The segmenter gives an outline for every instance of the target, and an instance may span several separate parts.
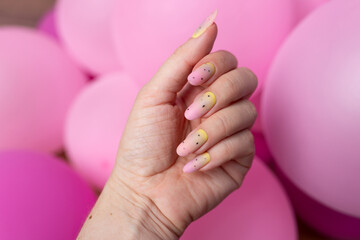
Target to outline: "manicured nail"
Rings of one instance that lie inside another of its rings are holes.
[[[185,118],[189,120],[193,120],[199,118],[207,113],[214,106],[216,102],[216,98],[214,94],[211,92],[206,92],[199,98],[195,99],[195,101],[186,109],[185,114]]]
[[[200,25],[193,34],[192,36],[193,38],[197,38],[206,31],[207,28],[212,25],[215,19],[217,14],[217,10],[216,10],[210,14]]]
[[[202,154],[197,156],[192,160],[187,163],[183,168],[183,172],[189,173],[192,172],[196,171],[200,169],[205,166],[205,165],[209,163],[210,159],[210,157],[209,153],[206,152]]]
[[[210,63],[207,63],[202,65],[191,73],[188,77],[188,79],[189,83],[195,86],[200,85],[204,83],[208,80],[213,76],[215,72],[215,68],[214,64]]]
[[[200,129],[195,132],[191,133],[177,148],[177,154],[180,156],[185,156],[193,152],[199,148],[206,142],[208,138],[207,133],[202,129]]]

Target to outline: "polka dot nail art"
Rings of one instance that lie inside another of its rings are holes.
[[[184,166],[183,171],[184,172],[188,173],[196,171],[200,169],[210,162],[210,157],[209,153],[206,152],[202,154],[197,156],[192,160],[190,161]]]
[[[177,154],[180,156],[185,156],[197,150],[198,149],[207,141],[208,137],[206,132],[202,129],[198,129],[198,130],[188,135],[186,139],[177,147]]]
[[[189,120],[193,120],[198,118],[206,114],[216,103],[216,99],[215,95],[211,92],[206,92],[198,98],[196,98],[194,102],[186,109],[185,114],[185,118]]]
[[[200,25],[193,34],[192,36],[193,38],[197,38],[205,32],[208,27],[212,25],[215,20],[217,14],[217,10],[216,10],[210,14]]]
[[[215,72],[215,68],[214,64],[210,63],[207,63],[202,65],[194,71],[188,76],[188,80],[190,84],[195,86],[200,85],[204,83],[208,80],[213,76]]]

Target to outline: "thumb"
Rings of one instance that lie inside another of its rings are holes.
[[[217,27],[214,21],[217,14],[217,10],[213,11],[196,30],[192,37],[177,49],[165,62],[150,82],[148,83],[150,87],[162,92],[167,92],[174,93],[174,100],[177,92],[180,91],[187,82],[187,77],[192,70],[195,64],[205,56],[210,53],[216,38],[217,32]]]

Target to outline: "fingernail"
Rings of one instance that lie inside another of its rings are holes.
[[[209,163],[210,159],[210,157],[209,153],[206,152],[202,154],[197,156],[192,160],[187,163],[183,168],[183,172],[189,173],[192,172],[196,171],[200,169]]]
[[[215,68],[214,64],[210,63],[207,63],[202,65],[191,73],[188,77],[188,79],[189,83],[195,86],[200,85],[207,81],[208,80],[213,76],[215,72]]]
[[[216,10],[210,14],[200,25],[193,34],[192,36],[193,38],[197,38],[206,31],[206,29],[210,26],[211,26],[215,19],[217,14],[217,10]]]
[[[199,118],[207,113],[214,106],[216,102],[216,98],[214,94],[211,92],[206,92],[199,98],[195,99],[195,101],[186,109],[185,114],[185,118],[189,120],[193,120]]]
[[[177,148],[177,154],[180,156],[185,156],[193,152],[199,148],[206,142],[208,138],[207,134],[203,129],[199,129],[188,136]]]

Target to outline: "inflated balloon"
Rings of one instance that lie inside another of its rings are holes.
[[[292,0],[294,4],[296,11],[296,17],[298,21],[300,21],[314,10],[319,7],[323,4],[327,2],[329,2],[329,0]]]
[[[86,82],[86,78],[76,67],[60,47],[49,37],[36,31],[24,28],[16,27],[0,28],[0,87],[1,91],[0,98],[0,150],[7,149],[24,149],[35,150],[45,152],[52,152],[61,148],[63,141],[63,127],[67,110],[76,95]]]
[[[245,179],[240,189],[235,191],[218,206],[214,209],[190,225],[185,232],[182,239],[187,240],[203,239],[212,240],[224,239],[229,240],[241,239],[252,240],[264,239],[273,240],[288,240],[297,239],[297,231],[295,217],[290,203],[281,184],[270,170],[259,159],[255,158],[251,169]]]
[[[68,114],[65,133],[65,137],[66,149],[69,155],[71,161],[75,168],[93,184],[100,188],[102,188],[110,174],[115,161],[117,150],[121,135],[139,88],[135,82],[127,75],[123,73],[112,73],[99,78],[86,88],[77,98]]]
[[[69,53],[80,65],[92,74],[95,75],[118,69],[119,65],[115,54],[115,50],[110,32],[110,21],[114,7],[114,0],[58,0],[56,8],[56,22],[60,37]],[[133,23],[129,22],[127,23],[130,25]],[[126,35],[126,32],[121,33]]]
[[[298,188],[282,173],[280,169],[276,167],[277,176],[279,176],[283,185],[285,188],[291,200],[292,204],[296,208],[297,215],[319,232],[323,234],[327,235],[335,239],[360,239],[360,218],[352,217],[341,213],[334,210],[323,205],[319,202],[315,200],[303,192]]]
[[[356,0],[344,0],[340,1],[329,1],[303,21],[288,39],[279,52],[275,60],[264,88],[262,105],[263,109],[263,122],[265,135],[271,151],[277,163],[286,176],[302,191],[322,204],[341,213],[360,218],[360,193],[359,189],[360,175],[360,150],[359,146],[360,140],[360,67],[360,2]]]
[[[262,160],[266,163],[269,164],[271,161],[272,163],[272,157],[269,149],[263,134],[258,132],[253,132],[255,148],[256,150],[256,155]]]
[[[181,1],[169,0],[160,0],[155,3],[151,0],[140,0],[136,1],[119,1],[115,10],[112,29],[115,41],[117,53],[122,65],[136,80],[143,84],[149,80],[167,57],[181,44],[190,37],[201,22],[214,10],[218,8],[218,15],[215,22],[219,25],[219,34],[214,48],[228,50],[235,54],[239,61],[239,65],[251,68],[259,76],[259,85],[261,86],[270,63],[277,49],[295,24],[292,1],[286,0],[241,0],[237,1],[223,0],[204,0],[200,1],[186,0]]]
[[[96,196],[85,182],[61,160],[53,157],[36,153],[16,151],[0,152],[0,187],[2,196],[0,199],[0,239],[10,239],[14,240],[31,239],[51,239],[56,240],[75,239],[82,225],[96,200]]]
[[[305,17],[309,14],[314,10],[323,4],[329,1],[330,0],[291,0],[292,4],[294,4],[294,15],[292,16],[297,24]],[[252,96],[251,100],[254,104],[256,107],[258,111],[258,116],[255,123],[252,128],[253,132],[261,133],[262,131],[262,127],[261,120],[262,122],[261,105],[261,90],[259,87],[259,89],[254,96]],[[262,80],[266,80],[266,77],[265,79]]]
[[[55,14],[54,10],[51,10],[47,12],[40,21],[37,27],[39,30],[47,34],[55,39],[58,39],[58,35],[56,27],[55,18]]]

